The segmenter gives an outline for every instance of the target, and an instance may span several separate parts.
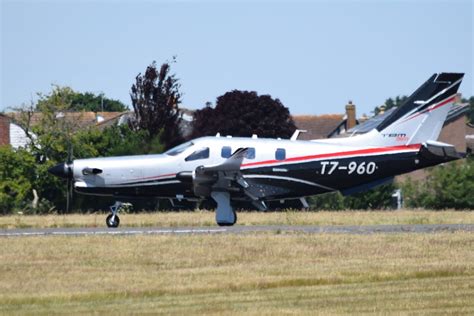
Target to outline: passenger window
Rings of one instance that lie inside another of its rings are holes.
[[[209,158],[209,148],[207,147],[198,150],[192,153],[192,154],[185,158],[185,161],[192,161],[201,159],[205,159]]]
[[[232,148],[228,146],[224,146],[223,148],[222,146],[221,153],[221,157],[224,158],[229,158],[232,154],[231,149]]]
[[[246,156],[247,159],[255,159],[255,148],[248,148]]]
[[[276,150],[275,155],[275,159],[278,160],[285,160],[286,158],[286,150],[283,148],[279,148],[277,149]]]

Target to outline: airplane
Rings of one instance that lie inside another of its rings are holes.
[[[338,138],[311,140],[297,140],[299,130],[289,139],[273,139],[253,137],[232,137],[228,136],[202,137],[184,143],[161,154],[81,159],[58,164],[48,170],[52,174],[73,181],[75,191],[82,194],[91,195],[112,196],[117,200],[106,219],[107,227],[118,228],[120,221],[118,214],[121,204],[120,200],[139,197],[151,197],[174,200],[199,201],[213,199],[217,204],[215,222],[220,226],[231,226],[237,222],[235,204],[244,201],[250,202],[260,210],[267,210],[267,202],[299,199],[305,204],[305,197],[335,191],[339,191],[346,195],[362,191],[392,180],[394,176],[462,158],[452,145],[437,141],[439,135],[463,78],[464,73],[435,73],[413,93],[409,98],[374,129],[366,134]]]

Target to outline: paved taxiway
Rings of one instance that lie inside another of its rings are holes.
[[[157,235],[172,234],[176,235],[189,234],[237,234],[262,232],[273,233],[330,233],[355,234],[394,233],[426,233],[449,232],[463,231],[474,232],[474,224],[435,224],[429,225],[422,224],[418,225],[382,225],[360,226],[290,226],[282,225],[260,226],[240,226],[238,225],[230,227],[179,227],[175,228],[163,227],[122,227],[113,229],[105,228],[56,228],[34,229],[4,229],[0,230],[0,237],[42,236],[74,236],[97,235]]]

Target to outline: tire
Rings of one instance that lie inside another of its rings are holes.
[[[237,212],[236,214],[235,210],[233,210],[234,216],[234,222],[232,223],[221,223],[217,222],[218,226],[233,226],[237,221]]]
[[[106,221],[107,227],[112,228],[116,228],[118,227],[120,223],[120,219],[119,218],[116,214],[114,220],[112,220],[113,214],[109,214],[106,219]]]

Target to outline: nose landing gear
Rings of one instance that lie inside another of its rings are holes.
[[[122,202],[116,201],[115,204],[110,207],[111,212],[112,213],[108,215],[106,219],[106,223],[109,228],[116,228],[119,226],[120,222],[120,220],[117,214],[122,205]]]

